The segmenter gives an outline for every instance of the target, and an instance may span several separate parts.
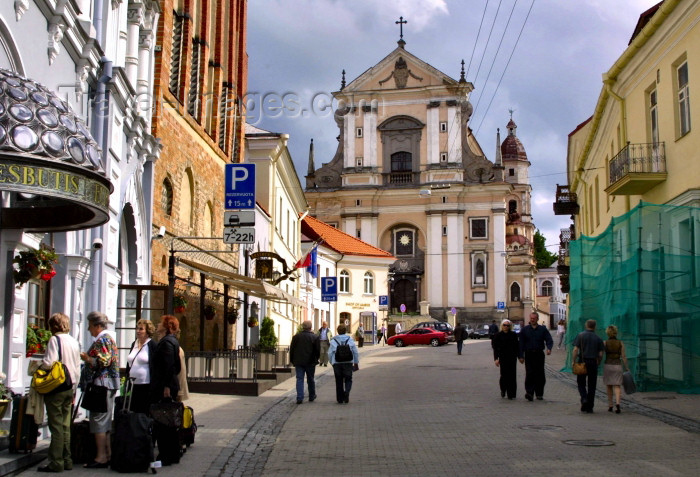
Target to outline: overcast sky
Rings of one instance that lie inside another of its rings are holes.
[[[316,168],[331,160],[337,148],[338,130],[330,110],[324,107],[340,87],[342,69],[349,83],[396,48],[400,29],[395,23],[401,15],[408,23],[402,27],[407,50],[456,80],[460,75],[460,62],[464,59],[467,79],[475,85],[470,98],[475,110],[469,123],[488,159],[494,161],[496,128],[500,128],[504,139],[511,108],[519,137],[531,162],[530,175],[533,192],[533,221],[546,237],[548,250],[557,253],[559,229],[569,227],[569,216],[554,216],[552,208],[557,183],[565,185],[567,135],[592,114],[602,86],[601,77],[626,48],[640,14],[659,0],[305,0],[252,0],[248,2],[249,122],[264,129],[291,135],[288,144],[303,188],[307,171],[309,143],[314,138]]]

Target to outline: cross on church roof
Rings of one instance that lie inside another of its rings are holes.
[[[403,24],[407,24],[407,20],[404,20],[402,16],[400,16],[400,20],[395,22],[395,24],[399,24],[400,26],[400,38],[402,41],[403,37]]]

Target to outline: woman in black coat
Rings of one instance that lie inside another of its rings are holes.
[[[492,346],[494,355],[495,365],[500,368],[500,381],[499,381],[502,399],[507,393],[508,399],[515,399],[517,390],[516,371],[516,367],[519,351],[518,335],[512,331],[512,323],[507,319],[502,321],[500,331],[494,337],[492,341]]]
[[[176,317],[169,315],[163,315],[157,327],[156,333],[159,338],[153,357],[153,361],[151,382],[152,402],[158,402],[164,399],[170,398],[175,399],[179,391],[179,382],[178,375],[181,370],[179,352],[180,347],[176,335],[179,330],[179,322]]]

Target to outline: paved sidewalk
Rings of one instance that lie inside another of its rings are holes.
[[[361,349],[361,364],[348,405],[336,405],[332,367],[317,367],[317,402],[295,405],[294,377],[257,397],[193,394],[187,404],[193,406],[199,430],[194,444],[183,457],[180,464],[159,469],[160,476],[270,476],[385,475],[410,476],[468,472],[472,475],[591,475],[695,475],[696,450],[700,442],[700,433],[683,430],[684,416],[698,416],[700,396],[673,395],[663,401],[639,392],[624,402],[622,415],[608,414],[605,397],[597,401],[595,415],[581,415],[572,374],[560,372],[565,352],[555,350],[547,360],[547,382],[544,401],[527,402],[523,398],[524,367],[518,366],[518,400],[501,400],[498,388],[498,371],[493,364],[489,343],[483,340],[468,340],[462,357],[456,355],[456,346],[395,348],[366,346]],[[69,475],[108,475],[113,471],[76,468]],[[567,439],[614,445],[595,447],[564,444]],[[665,411],[672,411],[679,421],[669,423]],[[34,466],[21,475],[39,475]]]

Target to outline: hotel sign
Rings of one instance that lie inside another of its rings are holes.
[[[3,226],[10,228],[22,228],[30,230],[43,231],[74,230],[99,225],[106,222],[109,218],[108,210],[110,193],[113,188],[111,184],[105,177],[82,168],[67,168],[53,167],[56,162],[47,162],[34,159],[29,161],[20,157],[4,155],[0,164],[0,190],[32,195],[17,198],[10,209],[3,209]],[[42,200],[38,202],[38,198],[31,196],[39,196]],[[52,201],[45,198],[60,200]]]

